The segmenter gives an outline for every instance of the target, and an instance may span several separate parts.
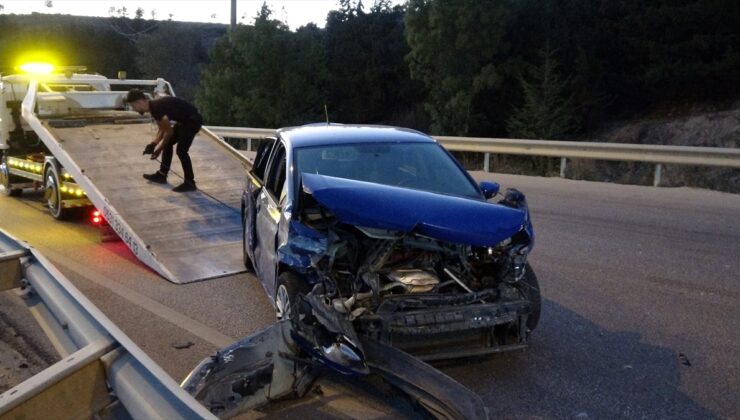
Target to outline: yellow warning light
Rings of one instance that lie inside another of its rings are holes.
[[[60,189],[63,192],[67,192],[67,187],[63,185],[62,185]]]
[[[37,62],[28,62],[30,63],[25,63],[18,67],[24,72],[32,74],[47,74],[51,73],[54,69],[53,65],[49,63]]]
[[[81,196],[83,195],[83,191],[79,189],[78,188],[75,192],[75,193],[77,196]]]
[[[69,179],[70,178],[70,174],[68,173],[64,173],[64,177],[65,179]]]

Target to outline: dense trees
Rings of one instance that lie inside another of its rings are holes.
[[[201,36],[199,29],[167,21],[159,24],[157,30],[146,33],[136,40],[137,51],[136,60],[136,65],[143,78],[150,78],[165,77],[173,86],[177,95],[193,99],[199,80],[199,65],[207,60],[207,52],[200,42],[188,42],[184,40],[200,40]]]
[[[740,18],[738,2],[718,0],[688,0],[651,2],[600,0],[548,0],[488,1],[410,0],[407,12],[407,38],[412,50],[408,60],[414,77],[424,80],[428,93],[426,104],[433,121],[432,129],[448,133],[469,133],[499,136],[512,135],[504,124],[529,99],[519,80],[529,78],[531,66],[540,63],[538,52],[550,44],[556,52],[551,58],[561,63],[562,76],[570,81],[567,92],[563,90],[561,99],[572,98],[577,105],[583,128],[591,128],[606,118],[635,114],[658,102],[676,100],[712,100],[721,95],[738,95],[737,87],[740,76],[740,33],[736,29]],[[495,76],[486,89],[481,89],[474,73],[488,67]],[[484,37],[485,41],[477,45],[475,35]],[[470,57],[470,46],[479,53]],[[454,129],[448,125],[454,117]],[[465,110],[467,103],[472,105],[469,111]]]
[[[271,127],[299,124],[323,119],[325,98],[324,89],[326,76],[322,32],[313,25],[305,27],[294,33],[290,32],[284,24],[271,18],[271,12],[267,7],[263,7],[253,26],[238,26],[218,41],[211,51],[211,63],[205,67],[200,88],[197,97],[197,102],[207,121],[212,124]]]
[[[331,118],[337,121],[356,123],[387,123],[414,125],[416,106],[420,92],[419,85],[410,81],[408,67],[403,59],[409,50],[404,38],[404,12],[401,6],[392,7],[387,0],[378,1],[366,12],[361,2],[342,0],[340,10],[330,12],[327,16],[324,45],[328,80],[327,99]]]
[[[209,123],[272,127],[323,121],[325,105],[332,121],[358,123],[383,123],[409,126],[439,134],[570,138],[607,120],[634,115],[666,102],[736,100],[740,94],[740,2],[729,0],[658,0],[647,3],[634,0],[410,0],[400,7],[387,0],[340,0],[338,10],[328,13],[325,29],[310,25],[291,31],[264,6],[253,25],[241,25],[227,32],[225,27],[148,21],[139,12],[134,20],[118,16],[106,19],[40,15],[22,16],[0,15],[0,65],[5,67],[30,47],[57,51],[66,64],[82,64],[110,76],[120,69],[128,70],[130,76],[161,76],[172,80],[179,95],[195,96]]]
[[[407,16],[407,39],[412,51],[407,55],[412,77],[423,82],[428,94],[425,106],[430,115],[432,123],[431,130],[436,133],[464,135],[473,133],[482,134],[485,124],[478,102],[483,93],[495,89],[501,82],[500,62],[509,48],[504,38],[509,12],[503,2],[495,0],[411,0],[408,5]]]
[[[508,132],[512,137],[530,139],[561,139],[564,135],[574,132],[578,126],[569,80],[563,80],[559,73],[559,65],[548,45],[541,53],[541,63],[537,66],[529,66],[528,75],[520,77],[523,99],[523,104],[513,109],[507,123]]]
[[[325,120],[325,105],[331,121],[365,123],[393,123],[405,125],[417,125],[415,113],[419,94],[418,86],[409,79],[409,73],[404,58],[408,51],[404,38],[403,8],[391,7],[387,1],[378,2],[366,13],[361,2],[343,0],[340,10],[329,13],[325,30],[311,24],[292,32],[281,22],[271,18],[271,11],[265,5],[252,26],[239,26],[220,40],[211,51],[211,64],[204,68],[202,83],[197,100],[207,120],[222,124],[274,127]]]

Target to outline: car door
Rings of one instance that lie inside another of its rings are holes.
[[[255,234],[256,212],[256,201],[260,192],[264,188],[265,176],[267,167],[271,153],[276,142],[276,138],[267,138],[259,144],[247,181],[244,192],[243,200],[244,246],[250,259],[254,262],[255,258],[254,252],[256,244]]]
[[[256,220],[255,225],[256,240],[254,252],[255,258],[253,262],[256,270],[269,296],[273,299],[275,286],[277,269],[277,258],[276,241],[279,223],[281,219],[281,210],[278,204],[286,180],[286,151],[282,142],[276,142],[266,172],[264,186],[259,193],[255,201]]]

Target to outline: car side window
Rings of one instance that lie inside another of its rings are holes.
[[[269,173],[265,181],[265,183],[269,191],[273,194],[276,199],[280,199],[286,178],[286,155],[285,148],[282,143],[277,142],[275,151],[269,167]]]
[[[253,165],[252,173],[256,176],[259,180],[264,181],[264,177],[267,166],[272,149],[276,142],[276,138],[268,138],[261,142],[257,151]]]

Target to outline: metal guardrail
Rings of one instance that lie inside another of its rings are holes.
[[[208,126],[207,128],[214,133],[222,137],[228,138],[259,139],[269,137],[275,135],[276,129],[262,128],[249,128],[237,127],[215,126]]]
[[[655,186],[659,184],[663,164],[670,164],[740,168],[740,148],[699,147],[588,142],[515,139],[433,136],[439,143],[449,150],[484,153],[484,171],[489,172],[490,153],[525,155],[561,158],[561,176],[563,176],[568,159],[590,159],[656,163]],[[227,138],[258,139],[274,135],[274,129],[228,127],[210,126],[210,130],[217,135]]]
[[[0,395],[0,419],[35,418],[89,418],[102,413],[114,418],[165,419],[216,418],[183,389],[78,290],[48,261],[39,252],[19,241],[0,229],[0,291],[22,288],[27,303],[35,308],[33,314],[62,357],[60,361],[24,382]]]

